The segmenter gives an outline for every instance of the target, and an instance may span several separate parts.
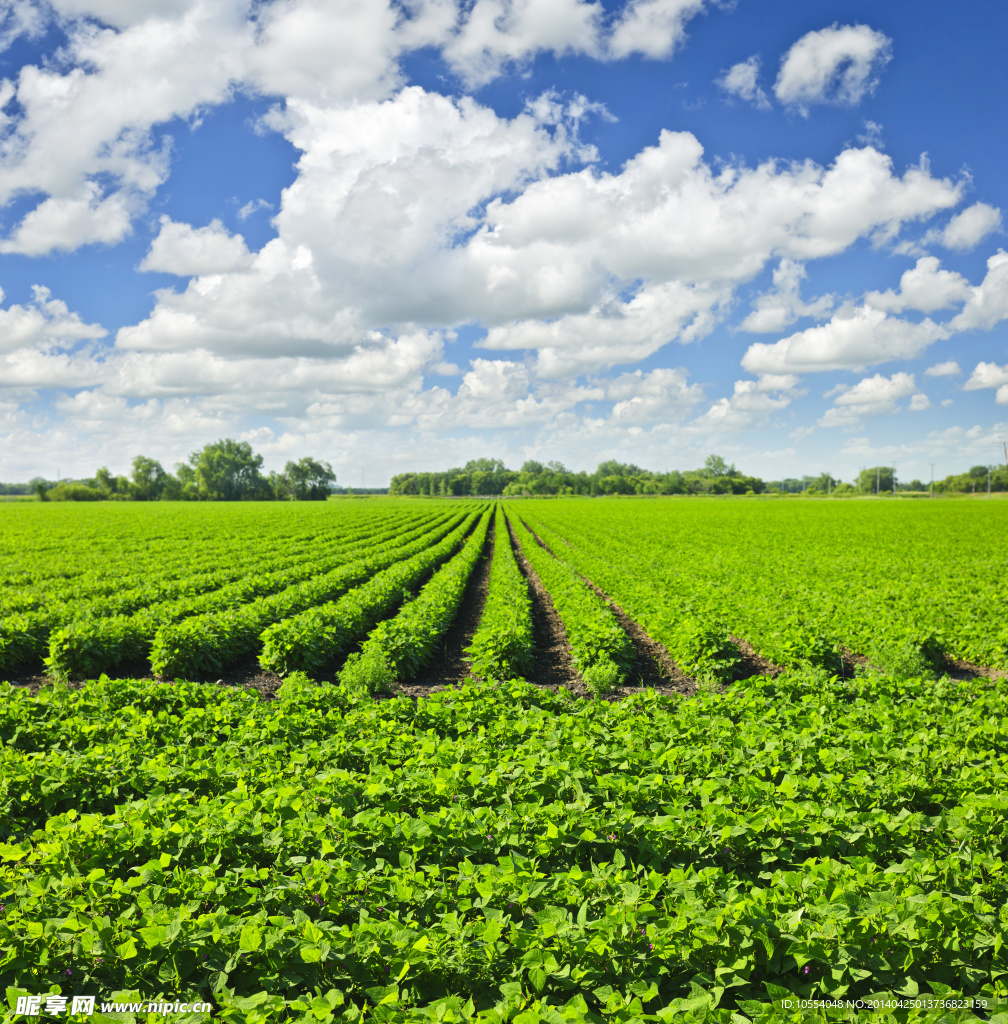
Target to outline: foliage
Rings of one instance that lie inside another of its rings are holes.
[[[533,642],[532,603],[527,584],[514,557],[506,518],[502,507],[499,503],[495,513],[494,544],[487,598],[480,623],[466,652],[472,660],[472,672],[477,676],[495,679],[508,679],[527,676],[533,665]]]
[[[212,1002],[214,1019],[247,1022],[397,1020],[722,1022],[826,1019],[824,1012],[784,1012],[780,1000],[963,995],[985,999],[991,1015],[1004,1003],[1008,973],[1003,868],[1007,842],[1006,686],[887,677],[844,682],[810,670],[677,702],[646,693],[619,703],[580,701],[522,684],[469,684],[419,700],[372,701],[339,687],[289,679],[273,703],[251,692],[203,685],[100,680],[79,691],[5,692],[0,712],[0,953],[9,1000],[21,992],[180,994]],[[872,1021],[935,1019],[927,1010],[882,1010]]]
[[[298,669],[316,678],[332,671],[338,658],[345,653],[355,641],[393,611],[436,569],[455,553],[480,516],[480,512],[472,512],[450,532],[443,526],[437,534],[444,538],[433,544],[434,537],[425,537],[411,547],[383,555],[384,567],[376,573],[377,564],[366,574],[369,578],[337,601],[323,604],[315,602],[304,611],[270,625],[261,632],[259,661],[263,668],[285,675]]]
[[[372,693],[391,690],[395,683],[412,677],[433,660],[439,642],[454,620],[468,581],[485,545],[490,513],[485,513],[459,553],[435,573],[414,599],[406,602],[395,617],[379,622],[362,646],[361,651],[350,655],[340,673],[340,681],[351,688],[358,687]]]
[[[336,477],[329,462],[319,462],[307,456],[296,462],[287,461],[283,475],[271,474],[270,483],[276,498],[301,501],[308,500],[325,500],[330,494],[331,485],[335,483]]]
[[[781,666],[812,664],[842,674],[844,651],[876,661],[877,650],[909,641],[927,644],[926,663],[938,669],[946,656],[996,668],[1008,668],[1008,624],[993,610],[1008,607],[1008,565],[1003,555],[993,555],[978,572],[977,551],[1001,552],[1005,508],[994,502],[813,502],[592,504],[590,514],[575,503],[525,501],[520,508],[553,551],[615,601],[677,660],[689,658],[688,623],[715,624],[752,645],[758,654]]]
[[[526,525],[516,516],[508,516],[516,532],[524,554],[543,584],[566,631],[574,663],[588,689],[600,697],[623,685],[634,662],[633,649],[629,639],[606,603],[587,586],[577,573],[540,546]]]

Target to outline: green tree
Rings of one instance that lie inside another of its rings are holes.
[[[329,463],[316,461],[310,457],[303,457],[297,462],[287,461],[283,476],[286,481],[287,493],[281,496],[296,500],[326,500],[330,492],[330,485],[336,482],[336,476]]]
[[[132,462],[132,480],[135,496],[143,500],[156,500],[162,497],[165,487],[167,475],[164,469],[158,461],[142,455],[137,455]]]
[[[736,473],[734,464],[729,465],[724,458],[719,455],[710,454],[705,461],[704,468],[705,473],[710,477],[716,479],[720,477]]]
[[[258,498],[272,497],[267,483],[260,473],[263,457],[254,453],[249,443],[226,438],[204,446],[202,451],[191,453],[189,462],[193,472],[195,485],[199,497],[208,500],[250,500]]]
[[[859,476],[861,494],[891,493],[893,488],[893,467],[878,466],[862,470]]]

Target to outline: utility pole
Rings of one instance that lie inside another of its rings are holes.
[[[930,464],[931,470],[931,481],[929,494],[929,498],[933,499],[934,487],[934,464],[932,463]]]

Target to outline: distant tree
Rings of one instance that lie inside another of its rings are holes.
[[[49,501],[46,484],[44,480],[39,479],[35,481],[34,488],[34,492],[39,501]]]
[[[336,476],[329,463],[317,461],[309,457],[303,457],[297,462],[287,461],[283,476],[286,482],[286,493],[282,497],[288,497],[292,500],[325,500],[330,492],[330,485],[336,482]]]
[[[260,472],[263,460],[262,456],[254,453],[249,443],[226,438],[205,446],[201,451],[192,453],[189,460],[195,479],[195,484],[199,497],[210,500],[248,500],[273,496]]]
[[[166,484],[167,474],[159,462],[143,455],[137,455],[132,462],[132,475],[133,489],[136,497],[142,500],[156,500],[162,497]]]
[[[733,463],[730,467],[723,457],[713,454],[707,457],[704,466],[704,470],[708,476],[716,479],[720,477],[735,473],[735,467]]]
[[[95,474],[95,482],[98,488],[103,491],[107,495],[115,492],[116,488],[115,479],[107,467],[100,467]]]
[[[861,494],[886,493],[891,493],[893,488],[893,467],[878,466],[862,470],[859,476]]]

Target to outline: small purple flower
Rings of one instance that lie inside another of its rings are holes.
[[[807,965],[804,970],[804,973],[807,974],[809,973],[809,968]]]

